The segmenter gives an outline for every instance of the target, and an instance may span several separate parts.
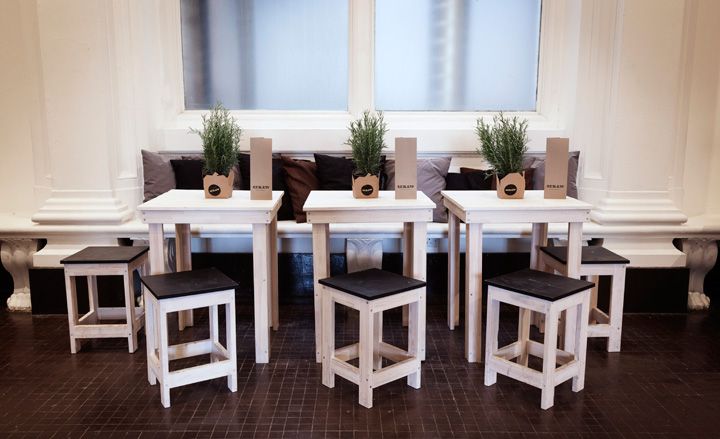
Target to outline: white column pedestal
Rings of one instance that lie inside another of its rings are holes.
[[[13,280],[14,286],[13,292],[7,301],[8,308],[12,311],[16,311],[31,312],[31,304],[29,282],[29,270],[33,265],[33,255],[37,249],[38,241],[34,239],[14,238],[0,240],[0,260],[5,269],[11,274]]]

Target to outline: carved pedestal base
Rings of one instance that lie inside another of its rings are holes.
[[[374,268],[382,269],[382,259],[383,253],[382,240],[376,239],[346,239],[346,250],[347,270],[349,273]]]
[[[22,311],[27,312],[31,311],[31,304],[29,282],[29,270],[32,266],[32,261],[33,255],[38,249],[38,241],[33,239],[3,239],[0,243],[0,260],[5,269],[11,274],[13,280],[14,288],[12,295],[7,299],[7,305],[11,311]]]
[[[681,239],[681,249],[687,256],[687,260],[686,264],[690,271],[688,302],[688,310],[701,310],[708,309],[710,305],[710,298],[704,294],[704,280],[707,273],[714,267],[717,260],[718,252],[717,244],[715,240],[706,238]]]

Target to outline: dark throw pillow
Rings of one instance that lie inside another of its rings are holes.
[[[460,167],[461,174],[465,175],[468,180],[469,190],[496,190],[496,180],[494,176],[487,176],[490,171],[471,168]],[[524,176],[526,186],[526,190],[530,190],[534,188],[534,168],[526,168]]]
[[[319,189],[319,182],[316,173],[316,163],[306,160],[297,160],[287,157],[282,157],[282,161],[285,174],[286,185],[291,197],[295,220],[299,223],[306,223],[306,214],[303,209],[304,204],[311,191]]]
[[[239,169],[239,165],[236,163],[232,169],[234,172],[233,190],[241,190],[241,177]],[[189,156],[183,155],[181,160],[201,160],[204,164],[204,159],[202,154],[194,154]]]
[[[321,154],[314,154],[316,166],[316,173],[320,190],[352,190],[352,176],[354,168],[354,164],[352,160],[342,157],[337,157]]]
[[[198,159],[175,159],[170,161],[175,175],[176,185],[176,189],[203,189],[203,161]]]
[[[446,190],[491,190],[493,180],[491,177],[487,177],[485,171],[480,171],[478,172],[448,173],[446,177]]]

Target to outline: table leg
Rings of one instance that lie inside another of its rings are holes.
[[[150,272],[147,274],[160,274],[164,273],[165,268],[164,245],[163,224],[149,224],[149,256]]]
[[[459,250],[460,246],[460,219],[451,212],[448,212],[448,222],[449,226],[448,233],[448,292],[448,326],[450,330],[454,330],[454,326],[459,325],[459,310],[460,306],[459,293],[459,268],[460,254]]]
[[[329,276],[330,272],[329,233],[329,225],[324,223],[312,223],[313,259],[314,291],[315,342],[316,358],[316,362],[320,363],[322,360],[322,304],[321,289],[318,281]]]
[[[482,327],[481,327],[482,305],[482,224],[476,223],[466,224],[466,303],[465,310],[466,314],[465,321],[465,349],[468,362],[479,362],[481,353]]]
[[[270,335],[269,318],[270,317],[268,300],[270,296],[271,280],[269,251],[270,247],[270,224],[252,224],[253,236],[253,268],[254,290],[254,315],[255,339],[256,363],[269,363],[269,339]]]
[[[189,224],[175,224],[176,236],[176,271],[178,272],[191,270],[192,266],[191,259],[191,249],[190,226]],[[186,310],[178,313],[178,322],[179,330],[183,331],[185,327],[193,326],[193,310]]]
[[[409,277],[413,277],[413,223],[403,223],[403,234],[402,238],[403,252],[403,275]],[[408,306],[404,305],[402,308],[402,326],[408,326]]]
[[[277,228],[277,218],[275,217],[270,224],[270,256],[271,260],[270,264],[271,276],[271,293],[272,295],[270,300],[271,308],[271,322],[273,330],[277,331],[279,327],[279,307],[278,284],[278,251]]]
[[[530,255],[531,259],[530,264],[530,268],[538,270],[542,270],[539,253],[539,247],[547,246],[548,238],[548,223],[532,223],[532,231]]]
[[[580,278],[579,274],[581,262],[582,238],[582,222],[574,222],[568,224],[568,250],[566,270],[566,276],[573,278]],[[575,344],[577,315],[577,307],[572,307],[565,311],[565,315],[566,323],[565,328],[563,348],[568,349],[572,348]],[[584,317],[586,320],[589,319],[589,315]]]
[[[412,225],[412,277],[416,279],[426,281],[427,259],[427,222],[414,222]],[[423,294],[422,298],[418,303],[418,318],[422,329],[425,328],[426,314],[426,294]],[[418,335],[418,345],[420,361],[424,361],[426,356],[426,331],[422,330]]]
[[[544,270],[544,267],[541,262],[539,247],[547,246],[548,238],[548,223],[532,223],[532,232],[530,252],[530,268],[537,270]],[[543,314],[530,311],[531,315],[530,319],[533,325],[537,327],[542,333],[544,330],[544,321],[545,315]]]

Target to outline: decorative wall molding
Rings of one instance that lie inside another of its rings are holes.
[[[133,217],[133,211],[124,203],[112,195],[114,191],[106,190],[80,191],[69,190],[53,190],[52,195],[38,211],[31,217],[32,221],[41,224],[83,224],[87,225],[98,224],[119,224],[129,220]]]
[[[12,311],[18,311],[27,312],[31,311],[31,303],[29,279],[29,269],[33,267],[33,254],[38,250],[38,240],[32,239],[3,238],[0,242],[0,260],[5,269],[9,272],[12,277],[14,286],[12,295],[8,298],[7,302],[8,308]]]
[[[687,256],[687,266],[690,270],[689,288],[688,297],[688,310],[701,310],[708,309],[710,305],[710,298],[704,293],[704,281],[707,274],[715,265],[717,261],[718,251],[718,245],[717,240],[710,238],[692,238],[680,240],[681,249]]]
[[[592,220],[600,224],[606,224],[610,225],[617,224],[684,224],[688,218],[681,210],[677,208],[670,198],[658,198],[659,194],[667,194],[660,192],[647,192],[643,193],[633,192],[620,194],[609,193],[607,198],[603,198],[597,202],[590,216]]]
[[[626,235],[614,236],[605,238],[603,246],[618,254],[630,260],[629,267],[638,268],[684,267],[686,263],[686,255],[677,249],[673,244],[673,238],[668,236],[647,236],[635,235],[629,233]]]

